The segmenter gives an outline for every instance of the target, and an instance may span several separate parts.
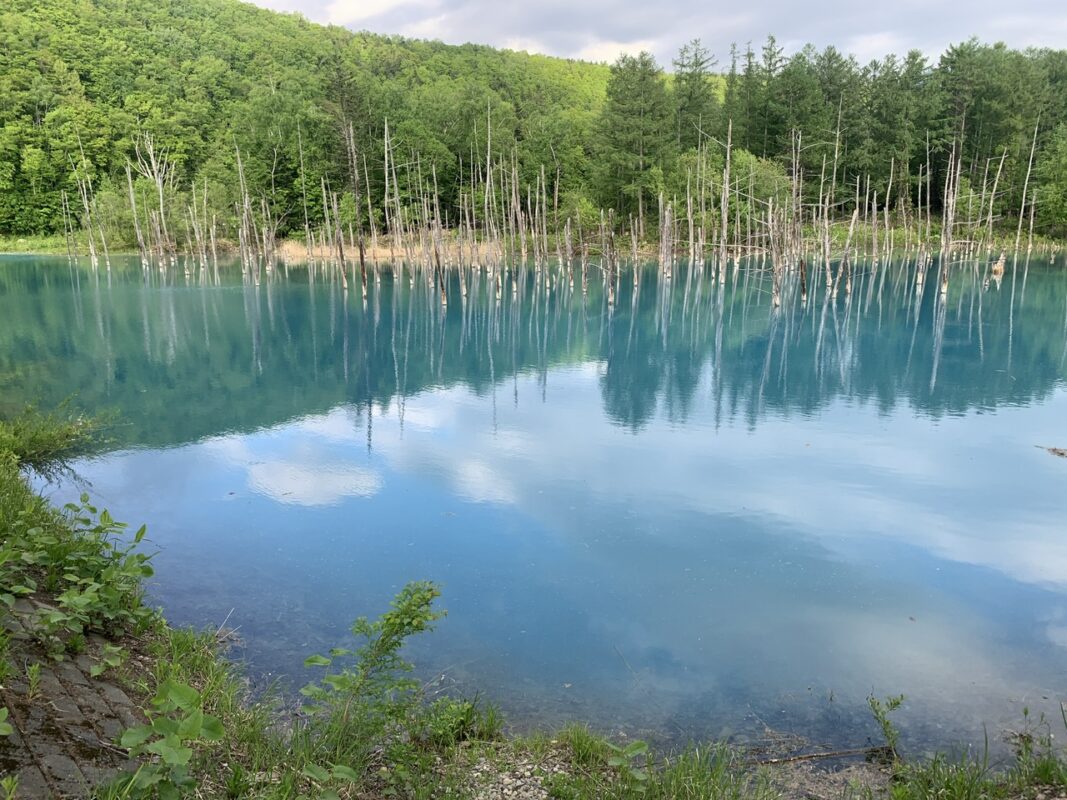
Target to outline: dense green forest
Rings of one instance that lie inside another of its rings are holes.
[[[847,218],[852,206],[889,196],[894,212],[922,205],[938,209],[955,168],[960,196],[983,194],[981,211],[1013,231],[1016,219],[1033,205],[1038,233],[1067,233],[1067,51],[1017,50],[970,41],[952,47],[933,64],[917,51],[862,64],[832,48],[784,54],[774,41],[715,57],[694,40],[667,66],[644,54],[605,66],[467,45],[459,47],[324,27],[232,0],[9,0],[0,16],[0,235],[59,234],[65,229],[64,192],[77,224],[84,224],[78,178],[91,186],[96,222],[123,243],[132,244],[131,193],[149,208],[158,207],[175,240],[197,215],[218,220],[220,238],[236,238],[242,185],[281,236],[305,233],[305,216],[321,220],[329,189],[341,195],[338,221],[388,229],[387,204],[418,206],[418,187],[432,186],[446,228],[479,204],[477,193],[497,179],[486,165],[505,166],[531,206],[540,192],[555,224],[565,215],[594,226],[601,209],[613,209],[620,228],[633,216],[651,236],[658,195],[680,199],[695,180],[722,180],[727,141],[732,144],[732,174],[751,196],[772,197],[797,184],[805,202],[817,204],[833,162],[839,215]]]

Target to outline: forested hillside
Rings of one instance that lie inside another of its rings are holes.
[[[493,151],[516,155],[523,165],[560,164],[561,185],[580,187],[591,160],[586,150],[605,93],[607,67],[472,46],[459,47],[361,34],[311,24],[298,16],[272,13],[234,0],[14,0],[0,16],[0,232],[60,231],[60,187],[75,193],[70,160],[79,162],[82,149],[102,190],[110,178],[124,190],[124,166],[141,131],[150,132],[175,163],[170,183],[179,190],[199,179],[219,184],[218,205],[227,207],[225,187],[236,185],[234,143],[240,144],[251,184],[271,189],[278,206],[292,211],[300,204],[298,138],[302,140],[308,186],[318,188],[320,176],[342,175],[347,166],[341,120],[350,119],[380,170],[383,127],[387,118],[398,150],[417,149],[426,163],[433,162],[443,186],[458,179],[460,160],[469,162],[472,144],[485,149],[487,112],[493,123]]]
[[[916,52],[863,65],[838,51],[806,49],[787,58],[771,38],[763,47],[713,57],[696,42],[685,45],[672,65],[657,65],[650,56],[624,57],[610,67],[468,45],[462,47],[350,32],[228,0],[9,0],[0,16],[0,235],[63,232],[63,191],[80,222],[78,175],[92,185],[97,222],[127,243],[133,242],[127,172],[141,197],[166,194],[165,212],[175,239],[200,197],[204,219],[217,217],[221,235],[234,235],[242,171],[256,211],[272,219],[280,235],[305,232],[305,215],[321,219],[325,186],[342,194],[341,215],[362,229],[381,213],[387,187],[386,132],[394,171],[393,201],[414,204],[414,183],[433,186],[447,220],[463,214],[462,194],[484,184],[486,163],[506,165],[522,186],[539,186],[555,212],[595,219],[598,208],[614,209],[620,225],[631,216],[650,217],[658,195],[681,197],[692,181],[721,173],[727,139],[733,144],[733,173],[756,196],[773,196],[783,182],[802,180],[803,196],[816,203],[831,163],[838,163],[839,211],[845,217],[861,191],[904,210],[924,200],[938,207],[950,164],[960,164],[959,192],[990,193],[990,214],[1010,224],[1036,198],[1036,231],[1057,235],[1067,230],[1067,51],[1019,51],[970,41],[952,48],[933,64]],[[361,184],[370,202],[357,204]]]

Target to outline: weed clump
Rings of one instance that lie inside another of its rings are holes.
[[[48,414],[43,413],[30,406],[18,414],[6,419],[0,419],[0,453],[12,454],[20,466],[27,467],[46,477],[52,477],[63,472],[69,459],[84,454],[96,446],[99,440],[100,421],[80,415],[58,411]]]

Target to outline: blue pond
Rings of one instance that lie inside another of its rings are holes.
[[[917,290],[914,265],[897,262],[858,269],[853,292],[828,300],[815,270],[806,302],[791,277],[774,305],[771,273],[754,262],[719,278],[682,268],[667,282],[652,268],[624,272],[612,303],[598,273],[572,280],[557,267],[508,273],[499,290],[481,274],[462,297],[453,273],[446,307],[425,278],[383,271],[366,300],[320,269],[294,265],[249,281],[233,266],[214,275],[144,272],[133,261],[96,273],[58,258],[0,258],[0,399],[8,411],[30,401],[45,409],[63,402],[116,419],[107,453],[75,463],[76,477],[41,488],[63,502],[86,489],[117,518],[148,526],[156,571],[149,594],[175,624],[236,626],[243,640],[234,652],[256,681],[301,686],[304,656],[347,642],[354,617],[379,613],[405,581],[428,578],[441,584],[447,619],[408,650],[421,678],[455,693],[478,693],[500,705],[516,729],[546,728],[580,718],[605,731],[674,742],[721,736],[756,738],[771,729],[852,747],[878,737],[864,698],[905,693],[898,719],[909,747],[978,745],[1021,720],[1024,707],[1057,719],[1067,689],[1067,461],[1045,448],[1067,446],[1067,271],[1062,263],[1021,262],[999,283],[986,280],[987,264],[956,266],[944,299],[931,277]]]

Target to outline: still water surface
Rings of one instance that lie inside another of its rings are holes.
[[[912,269],[896,264],[860,271],[853,293],[826,304],[816,275],[806,304],[789,284],[776,311],[768,273],[743,269],[720,282],[681,271],[667,284],[648,268],[636,293],[627,272],[613,306],[600,283],[526,273],[499,294],[482,279],[462,301],[454,275],[447,310],[424,281],[384,274],[367,301],[303,267],[253,284],[224,269],[220,285],[143,271],[132,263],[96,274],[53,258],[0,258],[0,396],[5,406],[73,404],[120,419],[110,453],[75,464],[79,477],[117,518],[148,524],[157,573],[150,594],[175,624],[238,626],[251,675],[301,685],[304,656],[344,642],[353,617],[379,612],[408,579],[439,581],[448,615],[435,633],[409,648],[423,678],[495,701],[519,728],[584,719],[607,731],[678,741],[713,736],[756,737],[765,725],[838,745],[861,745],[877,734],[864,705],[867,694],[907,694],[899,720],[912,747],[974,744],[1021,719],[1024,706],[1056,717],[1067,689],[1067,462],[1042,448],[1067,445],[1067,272],[1062,264],[1032,263],[998,286],[962,269],[941,302],[933,279],[917,294]],[[77,481],[46,488],[60,502],[78,495]]]

